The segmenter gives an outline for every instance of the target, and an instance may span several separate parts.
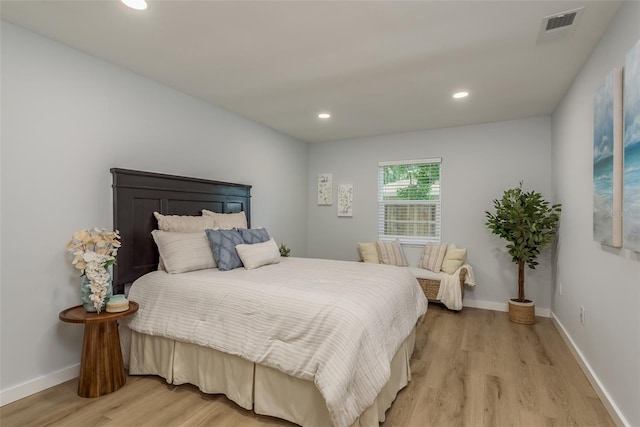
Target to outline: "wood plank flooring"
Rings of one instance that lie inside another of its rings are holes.
[[[398,396],[388,413],[383,427],[472,426],[610,426],[614,424],[550,319],[538,318],[536,325],[526,326],[510,323],[506,313],[467,308],[460,313],[451,312],[432,303],[424,320],[418,327],[415,353],[411,361],[412,381]],[[0,423],[3,427],[22,426],[199,426],[236,427],[293,426],[293,424],[247,411],[220,395],[205,395],[191,385],[176,386],[168,385],[159,377],[128,376],[126,385],[114,393],[95,399],[80,398],[76,395],[77,380],[70,381],[0,408]]]

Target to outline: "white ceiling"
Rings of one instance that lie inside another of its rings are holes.
[[[617,1],[219,1],[149,0],[147,11],[134,11],[116,1],[1,1],[1,18],[19,25],[221,107],[231,110],[305,142],[317,142],[496,121],[552,113],[621,3]],[[573,36],[535,46],[543,17],[585,6]],[[452,92],[464,89],[472,94],[465,100],[453,101]],[[331,120],[320,121],[316,115],[322,111],[332,112]]]

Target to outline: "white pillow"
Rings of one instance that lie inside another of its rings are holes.
[[[358,243],[358,247],[362,261],[366,263],[373,263],[380,264],[377,247],[375,242],[369,242],[367,243]]]
[[[419,267],[432,271],[436,273],[440,272],[442,265],[447,249],[447,243],[440,244],[426,244],[423,252]]]
[[[199,270],[216,268],[217,266],[214,258],[205,232],[189,233],[169,232],[157,230],[153,230],[152,235],[157,245],[162,263],[166,271],[171,274]]]
[[[244,211],[237,213],[218,213],[204,209],[202,211],[203,216],[208,217],[214,218],[217,228],[222,229],[231,229],[236,228],[247,229],[248,227],[246,216]]]
[[[215,221],[212,217],[202,216],[190,216],[168,215],[163,215],[157,212],[153,212],[158,222],[158,229],[162,231],[173,232],[193,233],[206,230],[204,229],[216,229]]]
[[[240,244],[236,245],[236,250],[246,270],[254,269],[265,265],[279,263],[280,261],[280,253],[277,245],[274,239],[271,239],[265,242],[252,244]]]

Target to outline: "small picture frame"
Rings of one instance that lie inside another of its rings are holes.
[[[353,215],[352,209],[353,199],[353,184],[339,184],[338,187],[338,202],[337,217],[352,217]]]
[[[322,173],[318,175],[317,200],[317,205],[332,205],[332,173]]]

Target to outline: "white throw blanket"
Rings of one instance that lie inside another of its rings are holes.
[[[160,336],[208,347],[277,369],[292,376],[314,382],[326,401],[331,418],[336,427],[349,426],[375,399],[390,377],[390,362],[400,346],[412,330],[417,320],[426,313],[427,301],[415,277],[409,272],[385,265],[298,258],[283,258],[281,263],[250,270],[238,269],[226,272],[206,270],[175,274],[158,271],[147,274],[134,282],[128,298],[140,304],[139,311],[127,320],[129,328],[140,333]]]
[[[437,299],[441,301],[446,307],[452,310],[461,310],[463,306],[462,303],[462,293],[460,279],[460,271],[463,267],[467,269],[467,274],[465,278],[464,285],[472,286],[476,285],[473,271],[471,265],[465,264],[458,269],[453,275],[445,274],[441,274],[441,280],[438,292]]]

